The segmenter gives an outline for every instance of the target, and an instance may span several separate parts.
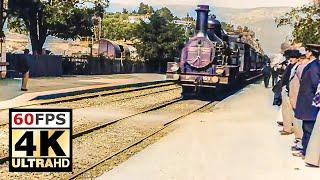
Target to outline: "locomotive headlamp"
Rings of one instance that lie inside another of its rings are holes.
[[[216,70],[216,74],[220,75],[224,73],[224,68],[217,68]]]
[[[219,77],[215,76],[204,76],[202,77],[204,82],[209,83],[218,83],[219,81]]]
[[[212,78],[211,76],[210,82],[213,83],[218,83],[219,81],[219,77],[213,76]]]

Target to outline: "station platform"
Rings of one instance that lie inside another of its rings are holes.
[[[28,91],[24,92],[20,91],[21,85],[21,79],[8,79],[0,80],[0,108],[9,108],[6,106],[13,106],[13,104],[22,104],[39,96],[47,96],[45,95],[64,93],[92,89],[133,84],[142,83],[152,82],[157,81],[164,81],[166,76],[161,74],[141,73],[137,73],[135,74],[125,74],[103,75],[89,75],[87,76],[83,75],[79,76],[57,77],[35,78],[31,78],[28,84]]]
[[[151,179],[156,180],[172,179],[183,180],[204,180],[208,179],[227,180],[272,180],[293,180],[297,179],[320,180],[320,169],[306,167],[303,160],[292,156],[290,148],[293,142],[294,136],[280,136],[279,132],[280,128],[277,126],[276,121],[281,120],[281,113],[279,108],[272,105],[272,93],[271,89],[265,89],[262,84],[252,84],[245,88],[241,91],[219,103],[211,112],[203,112],[189,116],[179,121],[175,130],[157,142],[149,146],[112,170],[105,173],[96,179],[121,180],[147,180]]]

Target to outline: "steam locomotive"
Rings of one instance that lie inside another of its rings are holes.
[[[250,45],[248,43],[242,42],[240,34],[229,35],[223,30],[221,24],[214,15],[209,17],[209,6],[205,5],[199,5],[196,10],[197,14],[196,27],[196,35],[192,37],[182,50],[181,57],[179,62],[168,62],[167,67],[167,79],[172,80],[178,80],[183,89],[183,95],[189,93],[193,93],[197,95],[201,94],[204,89],[216,89],[220,87],[225,87],[255,78],[261,76],[261,70],[265,61],[267,61],[268,57],[259,52]]]

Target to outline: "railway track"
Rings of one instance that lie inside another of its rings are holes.
[[[157,110],[177,102],[182,101],[182,98],[175,98],[175,99],[158,104],[155,105],[147,109],[136,113],[125,117],[109,121],[103,123],[93,127],[91,127],[87,129],[80,132],[78,132],[72,135],[72,139],[75,139],[84,135],[108,126],[118,122],[124,120],[131,118],[138,115],[153,111]],[[0,157],[0,164],[3,164],[9,160],[9,157],[7,156],[3,157]]]
[[[104,122],[96,126],[89,128],[77,133],[73,134],[73,139],[75,139],[84,135],[106,127],[115,123],[138,115],[141,114],[159,109],[163,107],[165,107],[171,104],[173,104],[182,100],[183,99],[179,98],[169,102],[165,102],[161,104],[155,105],[155,106],[145,110],[129,116],[114,120],[106,122]],[[191,114],[198,111],[204,110],[209,107],[213,103],[208,103],[208,104],[203,106],[203,107],[198,108],[190,113]],[[189,113],[186,115],[184,115],[171,121],[167,123],[163,124],[163,127],[167,127],[169,125],[173,122],[186,116],[190,114]],[[0,165],[8,161],[8,157],[7,156],[5,157],[0,157]],[[231,94],[233,94],[233,92],[231,92],[221,97],[223,99]],[[145,140],[152,136],[150,134],[147,138],[142,138]],[[123,99],[128,99],[133,98],[135,97],[131,97],[129,98],[125,98]],[[149,94],[145,94],[143,95],[138,95],[140,96],[144,96]],[[154,92],[152,93],[148,93],[151,94],[157,93],[159,92]],[[56,101],[56,103],[59,103],[61,101]],[[152,133],[153,135],[157,133]],[[149,89],[147,88],[142,88],[145,89]],[[164,128],[161,130],[166,129]],[[156,131],[158,132],[162,131],[160,130],[161,131]],[[73,101],[73,99],[70,100]],[[65,101],[63,102],[68,102],[66,101]],[[139,141],[140,143],[142,142],[140,141]],[[112,156],[113,157],[116,155]]]
[[[60,99],[47,100],[43,102],[37,102],[24,106],[20,106],[21,108],[25,108],[36,105],[41,105],[56,104],[69,102],[83,100],[81,99],[88,98],[92,98],[102,96],[109,96],[118,94],[123,93],[127,93],[134,92],[151,89],[156,89],[162,87],[168,87],[174,85],[173,83],[160,83],[162,84],[153,85],[145,87],[139,88],[130,89],[115,91],[117,92],[100,92],[96,94],[81,95],[81,97],[67,97],[67,99],[62,98]],[[80,132],[74,134],[73,136],[74,138],[79,137],[83,135],[117,122],[140,114],[154,110],[155,110],[173,103],[174,102],[165,102],[163,103],[154,105],[147,109],[131,115],[129,116],[118,119],[112,121],[104,122],[100,124],[90,128],[83,130]],[[135,98],[151,95],[159,93],[162,93],[178,89],[180,89],[177,87],[167,89],[154,91],[152,92],[147,92],[140,94],[128,97],[118,99],[107,102],[109,103],[119,101],[123,101]],[[8,161],[8,156],[2,156],[4,157],[0,157],[0,164],[3,164]],[[0,124],[0,128],[5,128],[8,124],[7,122],[5,123]]]
[[[171,120],[166,122],[167,123],[162,124],[162,127],[148,134],[142,138],[130,144],[118,151],[106,157],[101,158],[100,160],[86,168],[70,176],[68,179],[75,179],[86,173],[105,162],[136,146],[137,146],[148,139],[156,135],[167,128],[172,124],[177,121],[186,117],[192,114],[200,111],[211,105],[213,106],[217,104],[218,103],[217,101],[213,101],[205,104],[193,110],[182,115]]]
[[[170,82],[169,83],[167,82],[168,83],[163,83],[155,85],[151,85],[149,86],[136,88],[128,89],[121,90],[113,92],[111,89],[111,92],[105,91],[107,92],[92,93],[85,95],[76,96],[76,97],[71,96],[69,97],[57,98],[53,100],[46,101],[42,101],[40,105],[46,105],[62,103],[67,102],[77,101],[85,99],[100,97],[114,95],[120,94],[127,93],[135,92],[144,90],[153,89],[157,88],[171,86],[175,84]],[[163,91],[156,91],[158,92],[149,93],[137,96],[130,97],[117,100],[118,101],[134,98],[157,93],[160,92],[165,92]],[[179,89],[177,88],[171,88],[174,89]]]
[[[155,85],[153,85],[145,87],[129,89],[121,90],[113,92],[106,91],[106,92],[91,93],[77,96],[73,96],[60,98],[57,98],[50,100],[39,101],[39,100],[30,103],[26,105],[14,107],[17,108],[25,108],[37,105],[49,105],[62,103],[78,101],[80,100],[92,98],[107,96],[115,95],[124,93],[128,93],[157,88],[162,87],[166,87],[174,85],[175,84],[170,82],[168,83],[163,83]],[[134,96],[124,98],[116,99],[118,100],[109,101],[109,103],[110,103],[118,101],[122,101],[131,99],[155,94],[174,90],[179,89],[179,87],[174,87],[176,88],[171,88],[166,90],[162,90],[149,93],[146,93]],[[0,124],[0,128],[4,126],[8,125],[8,122]],[[2,111],[8,110],[10,108],[5,109],[1,110]],[[73,108],[76,109],[80,109],[78,108]]]
[[[172,82],[163,82],[165,83],[160,83],[158,84],[141,87],[134,87],[117,89],[109,90],[98,92],[88,93],[77,95],[67,96],[58,98],[54,98],[46,100],[32,100],[31,102],[24,105],[21,105],[13,107],[14,108],[19,108],[32,106],[37,105],[46,105],[55,104],[59,103],[76,101],[84,99],[93,98],[101,96],[106,96],[119,94],[123,93],[127,93],[144,90],[156,88],[160,87],[164,87],[176,84]],[[10,108],[2,108],[4,109],[0,109],[0,111],[8,110]]]
[[[108,167],[107,170],[114,166],[115,160],[125,156],[122,160],[125,160],[133,154],[132,151],[139,152],[141,147],[145,147],[156,141],[151,142],[153,139],[158,138],[165,132],[169,132],[171,126],[170,125],[179,120],[194,113],[206,111],[219,102],[220,100],[204,104],[197,104],[197,107],[191,106],[187,110],[181,111],[181,115],[168,118],[163,118],[164,122],[155,126],[149,130],[142,134],[137,136],[130,131],[125,132],[130,132],[127,137],[121,135],[125,133],[118,133],[130,126],[124,125],[129,122],[136,123],[135,119],[139,119],[142,117],[147,119],[153,114],[157,114],[158,112],[151,112],[152,111],[159,109],[160,114],[174,107],[181,107],[182,104],[185,105],[190,104],[179,98],[161,104],[157,104],[153,107],[129,116],[115,120],[109,121],[96,126],[73,135],[73,139],[75,144],[79,149],[80,154],[75,156],[76,163],[74,166],[74,174],[67,173],[63,175],[52,173],[43,176],[43,178],[47,176],[56,178],[71,179],[87,177],[97,177],[101,172],[105,172],[105,169],[101,171],[101,167]],[[100,137],[107,136],[107,139],[111,138],[115,132],[120,134],[115,138],[119,137],[116,142],[123,142],[120,147],[117,143],[114,147],[113,140],[109,141],[104,140],[96,144],[91,141],[95,139],[99,141]],[[134,118],[132,117],[149,112],[147,115],[142,115]],[[34,174],[24,174],[30,177],[34,177]],[[133,118],[128,121],[124,121],[121,123],[116,123],[128,119]],[[37,174],[36,177],[42,177],[42,174]],[[128,138],[133,135],[136,137],[132,139]],[[7,165],[3,163],[2,168],[5,168]],[[99,144],[107,143],[105,147]],[[223,99],[230,95],[221,96]],[[11,175],[7,173],[7,177],[11,177]],[[160,108],[166,107],[165,111]],[[165,107],[171,104],[174,106]],[[97,150],[91,151],[97,147]],[[90,157],[88,161],[84,160]],[[120,162],[116,160],[116,164]],[[169,112],[175,112],[175,110],[171,111]],[[6,174],[4,171],[2,175]],[[116,128],[116,131],[112,130]],[[102,150],[106,148],[108,150]],[[177,102],[182,101],[182,103]]]

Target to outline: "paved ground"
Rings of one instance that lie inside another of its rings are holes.
[[[125,74],[107,75],[85,76],[59,77],[38,78],[30,79],[29,86],[28,84],[29,91],[24,93],[20,91],[21,79],[10,79],[0,80],[0,108],[8,106],[8,104],[14,104],[29,100],[37,96],[42,95],[73,91],[87,89],[103,87],[130,84],[147,82],[154,81],[165,80],[165,75],[144,73],[145,74]]]
[[[258,179],[268,180],[272,179],[277,180],[297,179],[320,180],[320,169],[316,168],[307,168],[302,160],[291,156],[290,146],[293,140],[293,136],[280,136],[278,132],[279,128],[275,122],[281,118],[278,108],[271,106],[272,100],[272,94],[270,89],[263,88],[262,85],[251,85],[242,91],[222,102],[211,112],[203,113],[191,116],[185,119],[179,123],[179,127],[173,132],[156,143],[148,147],[114,169],[102,175],[97,179],[120,180],[124,180],[128,179],[135,180],[162,180],[166,179],[191,180],[215,179],[220,180],[260,180]]]

